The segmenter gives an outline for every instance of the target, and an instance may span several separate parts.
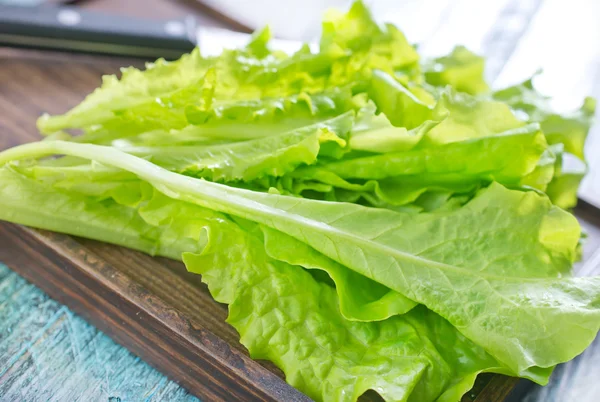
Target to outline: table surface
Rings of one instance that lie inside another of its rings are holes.
[[[0,400],[39,400],[122,401],[197,401],[190,394],[107,337],[0,263]],[[423,50],[433,52],[447,50],[448,45],[460,42],[489,55],[510,46],[511,58],[491,68],[499,82],[509,82],[515,71],[531,72],[536,58],[552,65],[556,52],[545,51],[542,46],[537,46],[548,33],[555,17],[562,14],[564,1],[556,0],[499,0],[489,3],[476,0],[461,0],[453,2],[452,9],[448,8],[449,0],[427,0],[435,3],[440,11],[438,24],[433,23],[431,12],[428,19],[438,32],[453,32],[452,41],[445,35],[431,36],[431,32],[422,29],[424,24],[414,25],[414,36],[430,38]],[[42,94],[37,112],[63,113],[53,103],[50,95],[58,83],[63,86],[59,92],[71,105],[77,104],[83,95],[98,85],[100,75],[114,72],[121,65],[130,61],[69,55],[69,63],[65,63],[65,55],[0,49],[0,149],[13,145],[10,133],[27,134],[32,141],[38,139],[34,118],[19,109],[19,97],[35,86]],[[600,400],[600,338],[583,355],[556,370],[548,387],[532,389],[525,398],[528,402],[540,401],[567,401],[590,402]],[[84,2],[86,7],[101,10],[116,10],[124,14],[155,18],[170,18],[193,12],[205,25],[226,26],[223,22],[199,12],[188,2],[149,0],[97,0]],[[591,35],[583,35],[579,44],[593,50],[579,61],[585,69],[563,79],[556,94],[566,99],[567,89],[573,99],[600,91],[600,40]],[[516,33],[499,46],[493,47],[494,36],[488,33],[491,22],[505,15],[519,20],[521,24],[509,24]],[[561,23],[576,24],[589,5],[597,5],[590,10],[600,11],[597,0],[571,0],[569,5],[572,15]],[[589,150],[600,149],[600,133],[597,126],[588,143],[588,159],[598,167],[594,171],[597,176],[600,169],[600,158]],[[468,10],[478,14],[477,23],[461,30],[455,17]],[[70,74],[89,77],[90,86],[68,89]],[[600,271],[600,252],[597,245],[590,245],[587,250]],[[388,16],[394,16],[384,11],[394,2],[381,0],[374,5]],[[17,118],[10,121],[2,120],[3,109]],[[550,69],[549,82],[560,73],[560,69]],[[600,189],[597,181],[588,181],[588,187]],[[569,28],[560,31],[568,38]],[[580,31],[573,27],[571,38]],[[402,0],[407,4],[415,5],[416,1]],[[484,2],[486,7],[472,8]],[[577,57],[571,50],[568,57]]]
[[[4,401],[81,401],[88,402],[153,401],[194,402],[199,400],[154,369],[60,304],[2,264],[0,266],[0,399]]]

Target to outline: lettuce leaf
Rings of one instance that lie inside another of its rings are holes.
[[[548,98],[539,93],[533,86],[533,77],[522,83],[493,93],[494,98],[504,102],[520,113],[525,120],[539,123],[547,138],[549,144],[563,144],[566,151],[584,161],[584,156],[583,152],[585,140],[590,129],[596,106],[595,99],[587,97],[580,109],[572,113],[559,114],[553,111]]]
[[[258,232],[245,232],[230,222],[221,222],[205,229],[208,243],[201,254],[185,253],[184,261],[191,272],[199,273],[217,301],[229,304],[228,322],[238,330],[242,342],[248,349],[253,358],[271,360],[285,371],[287,381],[315,400],[353,401],[369,389],[376,390],[386,401],[454,401],[469,389],[477,373],[484,371],[510,373],[481,348],[473,344],[439,316],[421,306],[402,316],[372,323],[346,321],[340,313],[335,292],[330,286],[318,282],[307,272],[300,268],[267,256]]]
[[[0,169],[0,176],[3,186],[0,191],[3,197],[0,203],[4,208],[0,218],[36,227],[92,238],[125,246],[151,254],[180,260],[182,252],[197,252],[204,246],[197,234],[208,216],[222,217],[216,214],[187,203],[175,201],[154,190],[135,176],[121,170],[98,165],[58,166],[54,163],[47,166],[18,164]],[[396,314],[403,314],[414,307],[415,303],[379,284],[340,265],[313,251],[311,256],[307,254],[302,257],[306,263],[304,267],[324,270],[331,276],[338,290],[344,316],[352,320],[382,320]],[[310,248],[281,233],[276,233],[276,241],[271,241],[265,229],[265,249],[283,260],[294,258],[299,250],[310,252]],[[46,208],[38,209],[40,199],[44,199]],[[295,253],[290,255],[287,246],[294,247]],[[9,206],[13,204],[19,204],[18,210]],[[86,224],[76,224],[80,220]]]
[[[292,171],[301,164],[310,165],[316,162],[318,153],[334,155],[342,151],[346,144],[345,138],[350,129],[353,119],[352,111],[332,119],[300,128],[275,136],[229,144],[184,146],[118,147],[127,152],[147,159],[158,165],[170,170],[192,176],[208,178],[212,180],[240,180],[249,181],[266,175],[273,176],[281,176]]]
[[[585,168],[571,171],[564,171],[562,162],[564,157],[572,155],[585,163],[584,145],[592,123],[596,107],[596,101],[592,98],[586,98],[579,110],[569,113],[556,113],[550,105],[550,98],[544,96],[534,88],[533,77],[519,84],[493,93],[493,98],[504,102],[513,108],[518,115],[525,121],[539,123],[549,144],[554,146],[553,151],[556,155],[555,167],[552,179],[544,189],[555,204],[563,208],[573,208],[577,202],[577,190],[586,170]]]
[[[398,92],[406,101],[379,100],[388,113],[400,115],[407,109],[412,116],[420,115],[416,109],[429,111],[420,117],[420,125],[411,130],[393,125],[384,113],[376,114],[375,105],[370,102],[358,111],[356,122],[350,133],[350,154],[338,161],[322,161],[314,166],[300,167],[290,174],[291,183],[281,182],[283,188],[293,194],[304,195],[306,181],[318,182],[327,186],[316,190],[325,193],[324,198],[354,202],[362,197],[372,206],[398,206],[412,203],[423,194],[442,191],[458,194],[471,193],[494,180],[511,187],[529,186],[544,191],[554,175],[555,155],[549,150],[544,136],[536,124],[526,125],[514,116],[506,105],[447,91],[443,93],[435,106],[430,108],[409,95],[405,88]]]
[[[396,76],[400,75],[412,78],[418,77],[419,68],[418,64],[419,56],[414,47],[408,42],[403,33],[391,24],[380,25],[374,21],[369,10],[362,2],[356,0],[346,14],[337,10],[329,10],[325,15],[322,27],[322,35],[320,41],[320,52],[326,54],[334,54],[342,56],[331,62],[331,69],[330,84],[341,85],[353,82],[354,86],[363,87],[371,78],[375,68]]]
[[[471,139],[439,145],[424,145],[402,152],[393,152],[377,155],[369,155],[325,163],[312,167],[300,167],[289,175],[296,180],[313,180],[345,190],[357,192],[363,195],[372,194],[375,198],[374,206],[381,200],[393,205],[402,205],[413,201],[424,192],[434,190],[446,190],[456,194],[470,192],[493,181],[497,181],[507,186],[518,187],[523,183],[524,178],[533,173],[547,147],[544,137],[537,125],[529,125],[492,136]],[[551,176],[540,174],[536,181],[530,180],[529,185],[544,188]],[[397,136],[394,140],[396,144],[406,145],[414,133],[404,133]],[[394,133],[394,128],[387,129]]]
[[[456,46],[449,55],[425,61],[423,65],[425,80],[429,83],[436,86],[443,86],[450,85],[458,91],[464,92],[473,95],[487,92],[489,89],[484,77],[484,66],[485,62],[483,58],[471,52],[463,46]]]
[[[140,145],[163,145],[207,143],[218,141],[238,141],[265,137],[278,134],[334,117],[353,109],[355,105],[349,88],[335,88],[325,92],[313,95],[302,93],[284,97],[221,102],[215,102],[204,94],[200,97],[192,96],[188,103],[176,102],[167,98],[157,98],[148,103],[116,112],[104,121],[84,128],[84,135],[73,137],[74,141],[108,145],[122,143]],[[195,92],[191,88],[186,88],[186,92]],[[248,127],[257,127],[253,131]]]
[[[285,371],[289,382],[316,400],[354,400],[368,389],[375,389],[387,400],[426,400],[453,401],[471,387],[477,374],[484,371],[512,374],[482,349],[468,340],[445,320],[422,306],[405,315],[371,323],[347,321],[341,314],[335,288],[318,281],[301,268],[268,256],[269,243],[262,244],[259,231],[247,232],[223,215],[185,202],[175,201],[157,192],[149,193],[148,203],[136,210],[114,202],[99,204],[71,194],[63,194],[42,183],[27,178],[6,167],[0,169],[2,201],[29,205],[10,218],[35,226],[51,229],[117,243],[151,253],[173,257],[182,251],[189,271],[203,274],[215,299],[230,304],[229,322],[241,333],[241,340],[254,358],[269,358]],[[360,292],[365,278],[336,291]],[[36,195],[46,199],[45,221],[38,220],[44,212],[37,207]],[[146,241],[140,244],[137,233],[146,235]],[[282,234],[263,228],[269,231],[279,239]],[[11,194],[25,197],[11,200]],[[174,239],[165,233],[176,234]],[[118,211],[127,211],[119,216]]]
[[[180,260],[182,252],[198,250],[197,242],[192,243],[180,238],[178,233],[161,228],[149,226],[145,222],[133,208],[106,198],[100,203],[96,197],[72,191],[61,191],[48,183],[44,183],[24,175],[12,168],[4,167],[0,169],[0,219],[30,226],[94,239],[124,246],[155,255],[159,255]],[[132,204],[142,199],[139,180],[137,184],[138,196]]]
[[[309,269],[319,269],[325,271],[335,283],[339,296],[340,310],[345,319],[360,321],[379,321],[395,315],[406,313],[416,306],[415,302],[392,290],[347,268],[324,256],[305,244],[285,234],[266,227],[262,227],[264,238],[264,247],[269,257],[285,262],[291,265],[297,265]]]
[[[390,75],[380,70],[374,70],[370,85],[368,91],[369,96],[374,102],[380,111],[385,114],[392,124],[396,127],[401,127],[407,130],[411,130],[421,125],[426,121],[431,120],[435,120],[432,106],[419,98]]]
[[[480,345],[506,367],[521,376],[541,376],[545,369],[577,356],[594,338],[600,327],[600,278],[571,278],[567,276],[575,256],[581,229],[573,216],[554,206],[546,197],[533,192],[512,191],[494,183],[461,208],[415,215],[345,203],[322,202],[238,189],[169,172],[144,160],[109,147],[56,141],[22,145],[2,153],[0,162],[39,157],[57,153],[92,159],[104,164],[130,171],[170,197],[250,220],[282,232],[302,242],[342,265],[393,290],[441,315],[470,340]],[[543,383],[543,376],[535,379]]]

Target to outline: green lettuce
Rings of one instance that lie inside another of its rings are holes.
[[[564,208],[573,208],[577,202],[577,190],[582,179],[586,172],[585,168],[572,171],[564,171],[562,165],[563,157],[574,156],[585,163],[584,145],[592,123],[596,107],[596,101],[592,98],[586,98],[579,110],[569,113],[560,114],[554,111],[550,104],[550,98],[544,96],[537,91],[533,84],[533,77],[521,83],[493,93],[493,98],[504,102],[512,108],[526,121],[539,123],[549,144],[555,145],[554,152],[557,156],[553,176],[547,187],[547,193],[555,204]]]
[[[263,226],[264,246],[268,255],[277,260],[309,269],[319,269],[325,271],[335,283],[339,296],[340,312],[347,320],[368,321],[379,321],[395,315],[406,313],[416,306],[415,302],[377,282],[346,268],[337,262],[321,254],[312,248],[290,236]]]
[[[494,183],[461,208],[417,215],[363,207],[359,205],[315,201],[239,189],[172,173],[144,160],[108,147],[57,141],[47,141],[14,148],[3,153],[0,163],[16,159],[34,158],[57,153],[90,159],[132,172],[168,196],[252,221],[282,232],[302,242],[342,265],[393,290],[441,315],[469,339],[478,344],[514,373],[524,376],[538,375],[539,371],[574,357],[595,337],[600,326],[600,278],[565,278],[575,258],[581,229],[573,216],[556,207],[545,197],[533,192],[510,191]],[[565,344],[564,337],[574,340]],[[554,328],[550,332],[538,328]]]
[[[520,84],[493,93],[494,98],[503,102],[520,112],[524,119],[533,122],[539,122],[550,144],[563,144],[566,151],[583,160],[584,156],[583,152],[585,140],[589,131],[595,111],[596,103],[593,98],[586,98],[580,109],[572,113],[561,114],[555,113],[550,105],[550,99],[539,93],[533,86],[533,77]]]
[[[483,58],[471,52],[463,46],[457,46],[449,55],[425,61],[423,67],[425,79],[429,84],[437,86],[444,86],[449,85],[459,91],[474,95],[487,92],[489,88],[484,78],[484,64],[485,62]]]
[[[445,320],[422,306],[416,308],[407,314],[378,322],[348,322],[340,313],[334,290],[326,284],[319,282],[303,269],[269,256],[263,248],[260,231],[246,232],[228,222],[222,224],[230,228],[210,226],[206,231],[207,245],[201,254],[186,253],[183,258],[189,270],[200,274],[217,301],[229,304],[228,322],[237,329],[241,336],[241,341],[248,349],[253,358],[271,360],[283,369],[289,382],[315,400],[353,401],[369,389],[377,390],[386,401],[455,401],[471,387],[477,373],[487,371],[510,373],[481,348],[469,341]],[[232,245],[224,249],[223,244]]]
[[[83,164],[60,166],[56,163],[30,165],[26,163],[13,165],[0,170],[2,187],[0,191],[4,196],[0,202],[7,214],[0,213],[0,218],[36,227],[92,238],[125,246],[151,254],[180,259],[183,252],[196,252],[202,250],[203,243],[199,242],[198,234],[203,221],[206,217],[207,209],[202,215],[196,212],[199,208],[187,203],[176,202],[153,189],[134,175],[98,164]],[[417,305],[403,296],[314,252],[304,255],[305,267],[324,270],[331,276],[338,290],[344,316],[352,320],[382,320],[396,314],[403,314]],[[287,245],[310,252],[310,248],[281,233],[276,234],[277,241],[269,241],[270,237],[265,234],[265,248],[271,253],[278,255],[279,259],[296,258],[288,253]],[[36,207],[43,198],[46,208],[40,210]],[[80,220],[86,224],[76,224]],[[18,209],[9,207],[19,205]]]
[[[297,166],[314,164],[319,153],[327,153],[334,154],[342,151],[346,144],[345,138],[353,122],[353,113],[346,113],[324,122],[302,127],[282,134],[266,138],[228,144],[183,146],[118,147],[129,153],[146,158],[156,164],[170,170],[197,177],[203,177],[215,180],[243,180],[247,181],[267,175],[274,176],[281,176],[294,170]]]
[[[578,185],[585,172],[583,147],[595,106],[591,98],[575,113],[557,114],[529,82],[491,93],[484,79],[484,59],[459,46],[448,56],[426,61],[395,26],[376,23],[363,3],[357,0],[347,13],[327,12],[318,48],[306,45],[292,55],[271,49],[269,28],[254,33],[247,46],[207,58],[198,49],[176,61],[149,63],[145,70],[125,68],[120,78],[104,76],[102,86],[65,115],[43,116],[37,122],[45,140],[0,152],[0,219],[122,245],[154,255],[183,260],[190,271],[201,274],[215,300],[229,305],[229,318],[252,357],[271,360],[284,371],[287,381],[317,401],[353,401],[369,389],[390,401],[457,401],[472,385],[478,373],[489,372],[524,377],[545,385],[554,366],[575,357],[594,339],[600,326],[600,278],[572,278],[571,267],[580,254],[581,229],[575,217],[563,209],[575,206]],[[567,159],[579,159],[581,169],[568,168]]]
[[[330,186],[319,189],[336,199],[346,201],[352,195],[366,199],[370,205],[404,205],[413,202],[423,194],[442,191],[458,194],[470,193],[493,181],[515,188],[525,185],[542,190],[546,189],[554,174],[555,156],[548,148],[547,142],[537,123],[526,125],[515,117],[505,104],[476,99],[464,94],[444,92],[434,107],[430,108],[408,96],[403,88],[399,93],[411,102],[381,101],[384,110],[409,109],[412,117],[420,115],[415,109],[428,111],[414,124],[420,124],[411,130],[393,125],[384,113],[376,115],[373,104],[368,104],[358,112],[356,122],[350,133],[350,150],[357,151],[338,161],[322,161],[314,166],[298,168],[289,175],[292,180],[286,189],[291,193],[298,193],[298,182],[304,183],[308,180]]]
[[[24,207],[14,213],[13,219],[32,225],[113,242],[154,254],[180,258],[181,254],[190,271],[202,274],[213,295],[218,301],[230,304],[229,322],[240,332],[244,343],[254,358],[269,358],[285,370],[289,382],[317,400],[354,400],[368,389],[378,389],[386,400],[454,400],[470,388],[477,373],[484,371],[511,373],[481,348],[469,341],[445,320],[422,306],[405,315],[373,323],[348,321],[340,313],[335,288],[314,278],[301,268],[268,255],[286,253],[281,244],[261,243],[261,229],[247,224],[240,226],[226,216],[186,202],[176,201],[147,187],[146,194],[131,206],[122,205],[114,201],[99,203],[71,192],[64,193],[6,167],[0,170],[2,201],[4,207],[16,202]],[[368,280],[353,273],[358,282],[351,281],[343,290],[349,294],[361,292]],[[46,211],[40,211],[35,195],[45,198]],[[266,237],[268,231],[279,238],[284,234],[262,227]],[[279,318],[281,313],[287,318],[283,323]]]

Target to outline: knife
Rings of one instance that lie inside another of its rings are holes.
[[[198,46],[204,56],[212,56],[220,54],[225,48],[236,48],[246,45],[251,35],[218,28],[207,28],[199,26],[194,17],[190,16],[180,19],[157,21],[108,14],[86,10],[77,7],[46,5],[35,7],[0,5],[0,46],[53,50],[114,55],[152,59],[162,57],[166,59],[176,59]],[[297,51],[302,45],[300,41],[279,40],[275,39],[271,43],[272,48],[290,53]]]

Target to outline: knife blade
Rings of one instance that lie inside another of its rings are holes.
[[[0,46],[4,46],[114,55],[152,59],[162,57],[166,59],[175,59],[199,46],[203,55],[208,56],[219,55],[225,48],[237,48],[248,43],[251,35],[217,28],[201,27],[191,15],[179,20],[156,21],[115,15],[81,9],[77,7],[46,5],[35,7],[0,5]],[[289,53],[297,50],[303,45],[299,41],[274,40],[271,45],[275,49],[282,50]]]

